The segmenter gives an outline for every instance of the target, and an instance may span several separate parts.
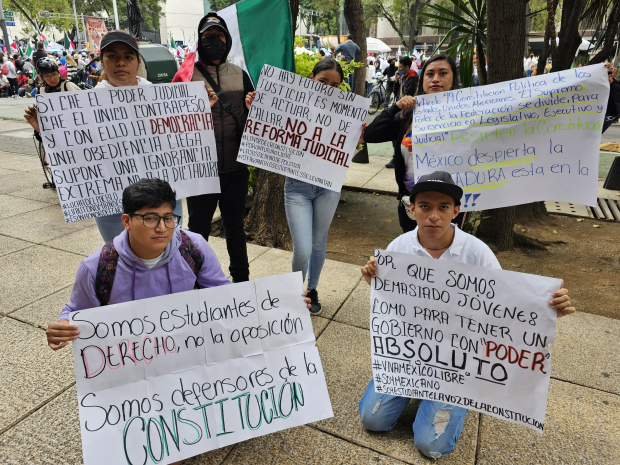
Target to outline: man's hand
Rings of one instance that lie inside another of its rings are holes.
[[[35,105],[29,105],[25,111],[24,117],[29,124],[38,132],[40,132],[38,122],[36,115],[36,109]]]
[[[376,261],[374,256],[371,256],[370,259],[365,266],[361,267],[361,271],[362,275],[366,281],[370,285],[371,283],[371,279],[377,276]]]
[[[307,291],[303,291],[302,294],[302,296],[306,299],[304,299],[307,305],[307,308],[310,309],[311,309],[311,299],[306,297],[307,293]]]
[[[50,348],[54,350],[60,349],[66,346],[69,342],[77,339],[80,333],[78,329],[77,325],[71,325],[67,319],[63,319],[58,321],[50,323],[46,331],[47,341]]]
[[[405,96],[399,100],[396,104],[401,110],[415,109],[416,105],[417,102],[415,98],[411,96]]]
[[[256,95],[256,91],[254,91],[248,93],[245,98],[245,103],[248,110],[249,110],[251,106]]]
[[[214,107],[213,106],[219,99],[216,94],[214,90],[209,88],[206,85],[205,87],[208,93],[208,95],[210,107]]]
[[[557,317],[559,318],[573,313],[577,310],[572,306],[568,294],[568,290],[564,288],[564,282],[562,279],[562,288],[552,294],[553,298],[550,302],[551,307],[557,311]]]

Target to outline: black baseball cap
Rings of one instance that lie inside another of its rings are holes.
[[[199,24],[198,30],[200,35],[201,34],[208,29],[212,27],[218,27],[227,33],[227,28],[225,24],[220,19],[216,14],[210,13],[208,15],[204,16],[201,20]]]
[[[137,54],[139,54],[139,50],[137,42],[135,38],[129,34],[123,31],[111,31],[106,34],[102,37],[100,44],[100,52],[102,53],[106,47],[113,43],[121,42],[126,44],[136,51]]]
[[[434,192],[440,192],[453,197],[457,206],[461,204],[461,199],[463,195],[463,190],[455,184],[450,174],[444,171],[437,171],[427,175],[421,176],[418,181],[411,190],[410,198],[413,200],[418,193],[431,191]]]

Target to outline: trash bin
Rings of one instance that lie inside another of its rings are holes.
[[[176,61],[166,46],[158,44],[144,44],[140,43],[139,47],[141,58],[146,71],[146,79],[154,84],[161,83],[170,83],[178,69]]]

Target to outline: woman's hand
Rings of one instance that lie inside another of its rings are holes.
[[[252,104],[257,92],[255,91],[248,93],[245,98],[245,103],[248,110],[249,110]]]
[[[562,288],[557,291],[551,295],[554,297],[550,302],[551,307],[557,311],[557,317],[559,318],[574,313],[576,310],[572,305],[569,298],[568,290],[564,288],[564,282],[562,279]]]
[[[361,267],[361,273],[366,282],[370,285],[372,277],[376,277],[378,272],[376,268],[376,261],[374,256],[371,256],[369,260],[365,266]]]
[[[214,107],[213,106],[219,99],[214,90],[211,89],[206,86],[205,87],[208,93],[208,95],[210,107]]]
[[[363,123],[362,127],[362,131],[360,137],[358,141],[358,146],[364,143],[364,134],[367,127],[367,124],[365,123]]]
[[[415,97],[410,96],[406,96],[402,98],[395,104],[397,105],[399,109],[404,110],[410,110],[408,109],[414,110],[416,106],[417,101],[416,101]]]
[[[29,105],[25,111],[24,117],[29,124],[38,132],[40,132],[38,122],[36,115],[36,109],[35,105]]]

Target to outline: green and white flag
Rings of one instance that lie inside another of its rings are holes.
[[[24,54],[26,56],[30,58],[31,58],[32,54],[34,51],[31,47],[30,43],[28,43],[28,45],[27,49]]]
[[[246,71],[256,85],[264,64],[268,64],[278,68],[294,72],[295,68],[293,49],[293,34],[289,0],[243,0],[216,13],[225,21],[232,39],[232,47],[228,55],[228,61],[237,65]],[[188,82],[191,78],[194,62],[198,60],[198,56],[196,52],[197,44],[195,44],[175,76],[172,82]]]

